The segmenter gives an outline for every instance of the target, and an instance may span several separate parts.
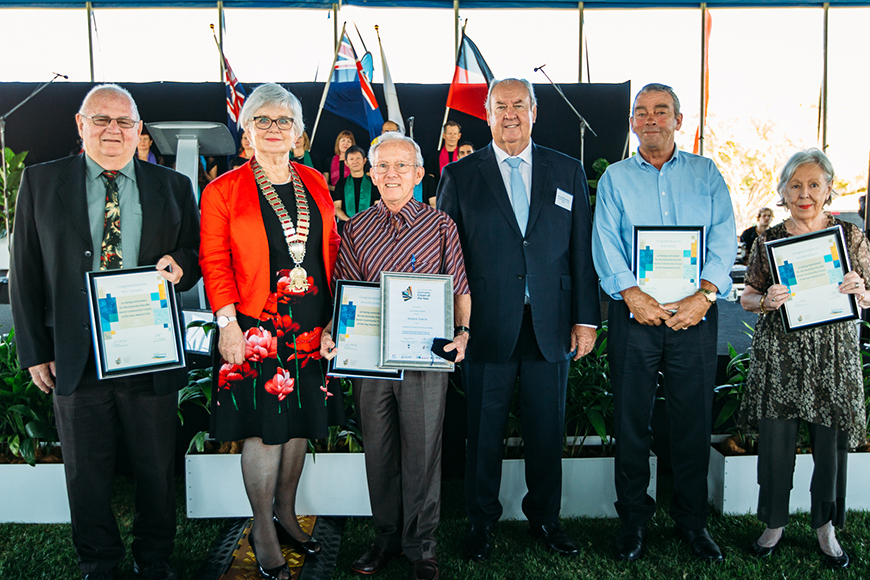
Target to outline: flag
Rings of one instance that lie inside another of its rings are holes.
[[[484,104],[489,84],[493,79],[493,74],[474,43],[463,33],[453,78],[447,100],[447,108],[458,110],[486,121],[486,114]]]
[[[338,115],[367,129],[372,140],[380,134],[383,121],[370,81],[366,76],[347,35],[343,32],[332,74],[331,81],[328,85],[324,108]]]
[[[399,127],[401,132],[405,133],[403,118],[399,105],[396,91],[386,59],[384,51],[378,34],[384,77],[383,87],[387,112],[387,119],[396,123]]]
[[[230,66],[226,57],[222,55],[225,71],[225,80],[227,100],[227,110],[228,120],[227,125],[237,146],[239,146],[240,141],[238,124],[242,107],[246,98],[246,94],[242,85],[238,81]]]

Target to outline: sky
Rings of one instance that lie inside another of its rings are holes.
[[[791,9],[714,9],[709,57],[710,71],[709,122],[734,139],[752,141],[753,120],[773,123],[772,139],[787,139],[800,147],[818,146],[817,125],[823,63],[822,56],[823,9],[819,8]],[[630,79],[633,93],[649,81],[670,84],[681,98],[685,121],[677,145],[691,150],[700,110],[700,9],[590,10],[584,12],[588,71],[584,64],[583,81],[621,83]],[[94,11],[95,80],[124,82],[169,81],[221,81],[216,45],[208,24],[217,24],[217,9],[98,9]],[[224,51],[242,83],[324,80],[334,54],[333,19],[331,11],[288,9],[271,10],[227,9]],[[578,82],[579,15],[577,10],[462,10],[460,16],[496,76],[522,76],[540,84],[547,80],[532,68],[543,64],[554,82]],[[357,28],[368,50],[375,55],[374,83],[382,81],[375,24],[379,27],[394,83],[449,83],[454,67],[453,11],[441,9],[402,9],[343,7],[337,20],[346,26],[359,55],[364,52]],[[870,136],[854,123],[870,90],[870,55],[865,34],[870,28],[870,8],[831,8],[830,12],[828,152],[840,177],[866,187]],[[41,81],[60,71],[74,81],[90,81],[86,12],[81,9],[0,9],[4,34],[0,42],[7,57],[0,71],[0,81]]]

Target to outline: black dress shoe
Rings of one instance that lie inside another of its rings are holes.
[[[466,556],[473,561],[477,562],[481,562],[485,560],[490,556],[492,549],[492,538],[494,530],[494,525],[482,525],[472,524],[469,529],[463,543],[463,550]]]
[[[114,569],[110,571],[99,572],[95,572],[83,574],[82,580],[116,580],[116,573]]]
[[[834,569],[844,569],[848,567],[850,562],[850,559],[847,553],[843,550],[841,556],[831,556],[823,552],[822,552],[825,561],[828,566]]]
[[[166,560],[155,560],[141,565],[134,559],[133,568],[133,574],[140,577],[144,580],[178,580],[178,574]]]
[[[530,525],[532,535],[536,537],[543,538],[544,544],[552,551],[566,557],[573,557],[578,555],[578,550],[572,539],[561,527],[557,522],[552,524],[536,525]]]
[[[249,535],[249,543],[253,554],[256,560],[259,572],[262,578],[266,580],[281,580],[280,576],[283,571],[287,570],[287,578],[291,578],[288,563],[287,565],[286,559],[283,564],[273,568],[264,568],[261,564],[257,556],[253,531],[251,531]]]
[[[771,556],[778,548],[781,543],[784,536],[784,528],[777,543],[769,547],[765,547],[760,545],[757,540],[752,543],[750,547],[750,551],[752,555],[758,558],[763,558]]]
[[[358,558],[351,564],[351,569],[355,572],[366,575],[374,574],[386,567],[388,563],[400,554],[400,550],[386,552],[378,546],[373,544]]]
[[[623,526],[617,535],[615,547],[617,558],[626,561],[634,561],[642,557],[643,553],[643,543],[645,532],[644,526],[632,527]]]
[[[273,519],[276,529],[276,533],[281,544],[286,544],[292,547],[294,551],[301,555],[315,555],[321,551],[321,546],[317,540],[310,536],[308,540],[304,541],[300,541],[294,538],[285,528],[276,515],[273,515]]]
[[[440,578],[437,560],[433,558],[415,561],[411,564],[412,572],[409,580],[439,580]]]
[[[694,555],[700,559],[711,563],[724,561],[723,555],[720,549],[710,535],[706,527],[699,530],[691,530],[678,526],[677,530],[682,539],[688,543]]]

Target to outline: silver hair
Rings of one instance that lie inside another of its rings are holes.
[[[632,107],[632,115],[638,98],[643,94],[654,92],[661,92],[669,94],[672,97],[674,106],[674,117],[678,116],[680,113],[680,101],[672,87],[659,83],[651,83],[644,86],[636,95]]]
[[[785,197],[785,191],[788,183],[793,177],[798,168],[806,164],[813,164],[819,167],[822,171],[826,182],[829,186],[833,186],[834,174],[834,167],[825,153],[817,148],[811,148],[806,150],[795,153],[791,157],[786,163],[781,171],[777,187],[780,198],[777,202],[777,206],[786,206]],[[832,187],[825,205],[831,204],[833,197],[836,193]]]
[[[494,89],[499,85],[505,83],[511,84],[516,83],[522,84],[527,90],[530,100],[530,107],[532,108],[536,107],[537,102],[532,84],[527,79],[508,78],[503,79],[493,79],[489,86],[485,103],[485,109],[488,116],[491,114],[491,96]]]
[[[276,83],[267,83],[257,86],[252,93],[246,99],[240,114],[239,125],[247,131],[252,123],[255,115],[262,107],[273,106],[284,108],[290,111],[290,115],[293,119],[294,135],[297,139],[303,133],[304,129],[303,113],[300,101],[291,93]]]
[[[104,94],[111,94],[128,100],[132,111],[136,121],[140,120],[138,108],[130,92],[119,85],[110,83],[108,84],[102,84],[94,86],[85,96],[78,111],[80,115],[85,115],[92,100]]]
[[[415,162],[418,167],[423,167],[423,159],[420,147],[414,140],[397,132],[388,132],[379,136],[375,143],[370,147],[368,156],[370,165],[374,166],[377,155],[377,150],[386,143],[393,142],[402,142],[413,146],[415,153]]]

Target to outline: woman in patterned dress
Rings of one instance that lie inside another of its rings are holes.
[[[746,287],[741,299],[744,310],[760,313],[752,343],[752,357],[738,422],[747,430],[758,434],[759,444],[758,468],[759,497],[758,518],[767,524],[765,531],[751,546],[752,553],[761,557],[770,555],[778,545],[787,522],[799,422],[808,423],[815,467],[811,487],[811,518],[825,561],[833,568],[843,568],[849,565],[849,558],[836,539],[834,528],[844,526],[847,451],[865,440],[865,409],[857,327],[855,321],[846,321],[785,333],[778,309],[790,299],[789,287],[774,283],[764,244],[769,241],[818,231],[837,225],[843,228],[852,270],[845,275],[838,292],[855,295],[861,308],[870,308],[870,295],[865,297],[870,255],[867,241],[859,228],[834,218],[822,209],[832,199],[833,167],[825,154],[816,148],[794,154],[782,170],[778,186],[780,204],[788,207],[790,218],[762,233],[753,245],[746,273]]]
[[[259,86],[247,99],[239,119],[255,150],[253,159],[212,182],[203,193],[200,259],[209,301],[218,321],[219,335],[214,374],[211,435],[221,441],[244,440],[241,470],[254,517],[250,542],[263,578],[289,580],[289,571],[281,552],[279,535],[301,553],[315,554],[320,546],[298,526],[294,503],[309,439],[326,437],[328,425],[343,422],[343,407],[337,381],[327,384],[319,354],[321,330],[331,318],[330,287],[339,241],[335,228],[334,207],[322,174],[311,168],[288,161],[289,153],[303,129],[301,105],[293,95],[274,83]]]

